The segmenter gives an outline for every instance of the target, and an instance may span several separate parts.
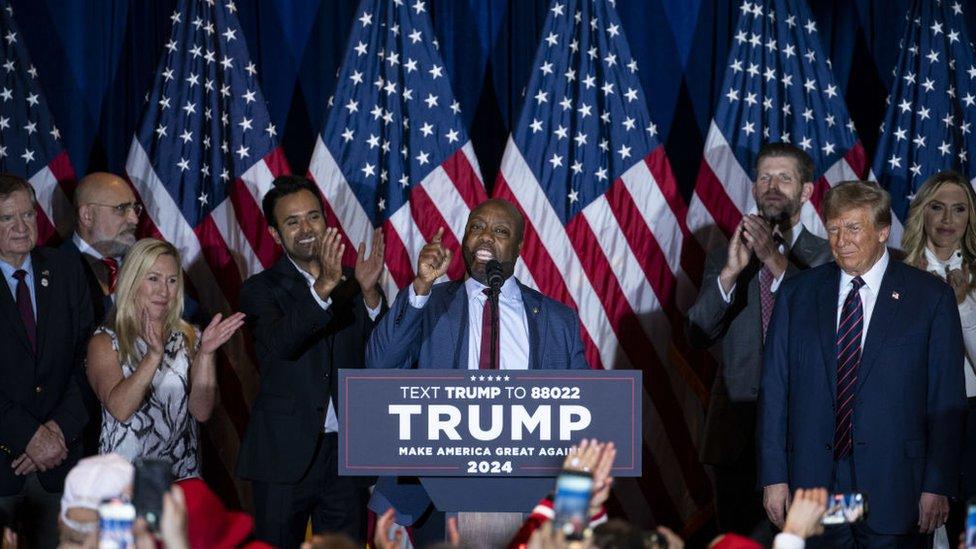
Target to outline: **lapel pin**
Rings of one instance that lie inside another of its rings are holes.
[[[47,278],[43,278],[40,280],[41,286],[46,287],[47,287],[49,283]]]
[[[41,278],[40,282],[42,287],[47,287],[49,283],[47,278],[50,274],[49,270],[46,269],[41,271]]]
[[[533,314],[537,315],[538,313],[539,315],[539,308],[537,307],[533,307],[532,310]]]
[[[898,300],[900,299],[900,295],[899,292],[895,291],[893,291],[891,295],[891,296],[894,300]]]

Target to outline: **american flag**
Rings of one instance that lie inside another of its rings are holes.
[[[817,26],[806,3],[800,0],[743,1],[718,105],[706,139],[705,150],[687,220],[689,227],[706,249],[724,245],[743,215],[757,210],[752,194],[752,178],[756,157],[762,144],[773,141],[791,142],[806,151],[813,159],[815,166],[815,190],[810,202],[804,206],[802,217],[805,227],[815,234],[826,235],[818,210],[823,197],[829,187],[841,181],[867,176],[868,165],[865,152],[857,137],[842,94],[833,77],[829,62],[820,46]]]
[[[70,233],[74,216],[68,197],[73,190],[75,176],[67,154],[61,147],[59,131],[55,125],[39,85],[37,68],[32,64],[18,28],[14,20],[12,7],[6,1],[0,14],[0,48],[2,52],[0,81],[0,171],[21,176],[29,180],[37,195],[38,217],[38,244],[53,244]]]
[[[690,237],[684,225],[685,207],[649,113],[637,68],[612,0],[555,0],[548,11],[519,119],[506,148],[493,195],[515,202],[526,215],[525,239],[516,274],[521,280],[579,310],[587,358],[594,368],[643,369],[645,406],[644,477],[634,482],[619,480],[614,492],[622,510],[637,524],[661,523],[692,530],[709,516],[712,488],[694,450],[706,392],[698,373],[687,363],[677,298],[682,293],[693,295],[694,290],[682,268],[681,250]]]
[[[236,307],[242,280],[270,266],[280,253],[268,232],[259,204],[274,177],[289,171],[258,84],[257,71],[248,54],[233,0],[181,0],[171,16],[172,28],[127,159],[126,172],[145,205],[151,227],[149,232],[174,244],[180,250],[188,283],[194,288],[204,310],[226,313]],[[245,349],[244,338],[239,332],[223,349],[217,372],[222,403],[206,426],[223,466],[210,469],[226,473],[234,470],[239,443],[257,387],[258,371]]]
[[[893,224],[890,242],[900,244],[902,226],[915,193],[928,177],[941,170],[954,169],[972,180],[976,174],[976,167],[968,157],[971,151],[976,152],[976,137],[973,126],[976,121],[976,59],[968,37],[961,2],[916,1],[906,16],[906,26],[901,44],[898,63],[893,69],[893,83],[874,161],[874,170],[879,182],[892,195]]]
[[[460,116],[461,106],[453,96],[425,2],[421,0],[362,0],[353,27],[324,130],[319,134],[308,170],[326,198],[329,219],[337,219],[347,248],[345,263],[352,264],[360,240],[370,245],[373,227],[382,227],[386,246],[386,268],[381,282],[389,300],[413,279],[418,252],[440,227],[446,228],[442,242],[455,252],[448,276],[455,279],[465,275],[459,245],[469,211],[486,197],[477,160]]]

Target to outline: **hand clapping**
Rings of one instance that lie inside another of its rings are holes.
[[[208,325],[204,330],[201,337],[200,353],[207,355],[212,354],[222,345],[227,342],[230,338],[245,322],[245,313],[237,312],[223,319],[220,313],[216,314]]]

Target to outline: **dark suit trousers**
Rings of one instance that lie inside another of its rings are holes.
[[[58,546],[58,518],[60,506],[61,492],[47,492],[40,483],[35,472],[28,475],[19,495],[0,496],[0,533],[4,526],[12,527],[20,535],[18,547],[52,549]]]
[[[337,473],[338,436],[334,433],[320,435],[313,459],[306,473],[296,484],[272,483],[253,481],[256,535],[259,539],[286,549],[299,546],[304,539],[307,523],[311,517],[313,533],[339,532],[348,535],[355,540],[363,540],[365,535],[365,510],[368,494],[362,479],[355,477],[340,477]]]
[[[737,533],[755,539],[771,541],[773,535],[772,526],[766,517],[762,501],[762,494],[758,487],[755,437],[756,429],[756,404],[752,402],[744,402],[731,405],[740,429],[746,441],[739,455],[725,463],[714,465],[716,496],[716,510],[720,531]]]
[[[854,523],[827,527],[823,535],[807,539],[806,549],[833,548],[898,549],[913,549],[932,546],[932,536],[913,533],[902,535],[881,534],[868,527],[865,521]],[[849,457],[834,462],[834,480],[830,493],[843,493],[858,492],[853,462]],[[870,495],[865,494],[868,508],[868,515],[870,515]]]

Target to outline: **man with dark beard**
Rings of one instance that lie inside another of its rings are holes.
[[[783,280],[801,270],[830,261],[829,243],[805,230],[800,220],[801,209],[813,191],[813,161],[804,151],[788,143],[768,143],[758,153],[753,194],[759,213],[743,216],[726,248],[716,249],[708,255],[700,294],[688,314],[688,333],[692,345],[706,349],[721,340],[723,364],[713,384],[700,453],[701,462],[714,466],[716,482],[717,513],[720,529],[749,535],[765,523],[761,497],[757,490],[755,444],[756,404],[760,380],[763,345],[777,289]]]

